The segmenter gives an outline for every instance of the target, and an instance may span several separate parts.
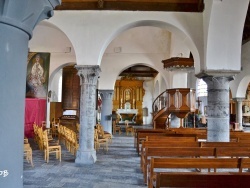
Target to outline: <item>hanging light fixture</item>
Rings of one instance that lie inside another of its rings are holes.
[[[188,58],[186,58],[182,57],[182,53],[181,52],[180,57],[173,57],[169,59],[163,60],[162,61],[163,65],[164,63],[164,69],[166,69],[170,71],[190,71],[194,70],[194,61],[192,57]]]

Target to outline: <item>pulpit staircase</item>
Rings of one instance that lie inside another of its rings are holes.
[[[183,117],[184,118],[189,112],[195,112],[195,106],[196,100],[195,95],[195,91],[194,89],[186,88],[177,88],[173,89],[168,89],[160,94],[155,100],[152,105],[153,109],[153,119],[154,129],[165,129],[166,127],[166,123],[170,114],[173,113],[179,118],[181,118],[181,119],[180,123],[182,128]]]

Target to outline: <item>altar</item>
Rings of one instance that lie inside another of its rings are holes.
[[[116,113],[117,113],[120,118],[119,124],[120,123],[124,123],[126,119],[127,121],[128,119],[129,123],[135,123],[137,114],[138,114],[138,109],[117,109]]]

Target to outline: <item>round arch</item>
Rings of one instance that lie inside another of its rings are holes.
[[[236,98],[245,98],[246,94],[246,91],[248,87],[250,80],[250,75],[246,75],[246,77],[245,75],[239,83],[238,87],[236,91]]]
[[[159,28],[165,29],[173,33],[175,33],[178,37],[183,38],[183,41],[185,41],[190,49],[193,55],[195,64],[195,67],[198,71],[200,68],[200,56],[197,48],[194,42],[189,35],[188,35],[183,31],[175,26],[166,22],[161,21],[157,20],[141,20],[139,21],[135,21],[128,24],[126,24],[122,26],[112,33],[107,38],[101,49],[98,60],[98,65],[101,65],[102,58],[104,53],[106,49],[113,39],[115,39],[118,35],[127,30],[135,27],[146,26],[158,27]]]
[[[119,76],[120,73],[129,68],[133,66],[140,65],[142,65],[147,66],[156,70],[157,70],[162,77],[166,86],[168,86],[168,83],[166,79],[163,75],[163,70],[156,67],[154,67],[150,64],[146,63],[133,63],[135,64],[126,65],[123,67],[119,67],[119,71],[117,68],[115,71],[112,71],[112,76],[109,75],[109,77],[105,76],[104,75],[103,77],[101,72],[100,77],[98,84],[99,89],[113,89],[118,76]]]

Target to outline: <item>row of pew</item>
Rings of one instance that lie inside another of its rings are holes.
[[[199,187],[226,187],[230,181],[230,187],[237,184],[237,188],[240,185],[246,185],[250,183],[250,173],[244,171],[250,167],[250,133],[240,132],[231,132],[231,142],[206,142],[205,138],[206,130],[184,129],[178,133],[176,130],[171,130],[172,134],[168,131],[164,130],[153,130],[155,129],[141,130],[137,129],[135,132],[135,145],[141,158],[141,168],[144,179],[144,183],[148,185],[148,187]],[[191,171],[189,170],[195,168],[195,172]],[[176,169],[184,169],[186,170],[180,170],[176,171]],[[227,177],[231,180],[227,182]],[[232,173],[229,169],[233,169]],[[209,180],[209,184],[205,183]]]

